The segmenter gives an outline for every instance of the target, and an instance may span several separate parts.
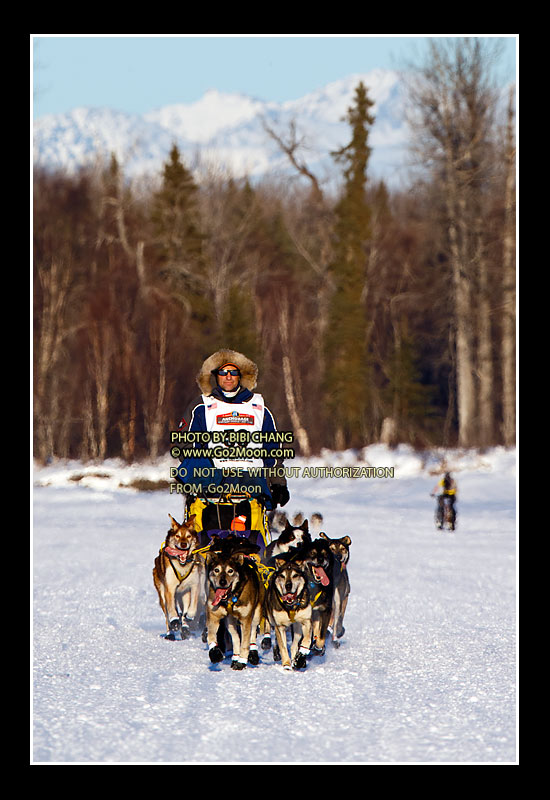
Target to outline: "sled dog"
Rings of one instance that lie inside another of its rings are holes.
[[[214,548],[205,553],[207,580],[207,593],[206,614],[207,638],[210,662],[215,663],[223,660],[224,654],[218,641],[218,629],[221,622],[225,620],[232,641],[233,651],[231,667],[237,670],[244,669],[248,663],[259,664],[259,657],[256,641],[257,628],[261,620],[265,591],[254,557],[256,553],[250,553],[250,547],[259,548],[237,537],[227,537],[216,544]],[[242,542],[246,542],[248,552],[243,551]]]
[[[347,566],[349,560],[351,539],[348,535],[337,539],[331,539],[322,531],[319,536],[327,541],[334,556],[333,581],[333,607],[329,625],[329,629],[332,633],[333,643],[336,648],[340,645],[339,639],[343,636],[345,630],[343,622],[350,591],[350,584]]]
[[[165,615],[167,630],[166,638],[174,640],[178,635],[184,639],[189,637],[192,624],[198,624],[200,614],[204,611],[206,598],[205,585],[205,567],[201,556],[192,552],[200,547],[200,538],[194,527],[195,514],[186,522],[180,525],[170,514],[171,526],[154,564],[153,573],[154,584],[158,593],[160,605]]]
[[[278,649],[274,648],[274,660],[282,660],[283,669],[304,669],[307,665],[306,657],[310,652],[312,633],[312,609],[307,579],[297,562],[280,557],[275,559],[275,572],[271,575],[265,597],[264,613],[268,621],[275,629]],[[287,643],[287,630],[291,625],[293,629],[293,639],[289,658]]]
[[[277,539],[271,542],[266,548],[264,556],[265,563],[268,564],[277,556],[288,552],[293,548],[297,548],[304,544],[311,542],[311,538],[308,528],[308,521],[307,519],[298,526],[295,526],[287,522],[286,526]]]
[[[300,548],[297,554],[293,559],[302,565],[308,581],[312,611],[312,629],[313,639],[311,651],[315,655],[323,655],[325,651],[325,641],[332,610],[333,588],[333,576],[334,556],[326,540],[319,538]]]

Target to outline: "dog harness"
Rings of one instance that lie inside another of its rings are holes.
[[[252,569],[256,568],[257,573],[263,582],[265,587],[267,587],[269,579],[269,573],[275,569],[264,565],[259,561],[259,557],[256,553],[246,554],[247,566]],[[237,602],[244,587],[244,582],[240,585],[241,581],[239,581],[236,586],[235,590],[230,598],[220,600],[216,605],[223,605],[230,612],[235,604]],[[202,548],[205,550],[210,548],[210,544],[207,548]]]
[[[289,603],[285,601],[280,596],[280,601],[283,607],[288,614],[291,622],[294,622],[295,617],[296,613],[308,604],[302,602],[302,597],[307,588],[306,585],[300,594],[293,603]],[[314,601],[309,601],[313,605]]]
[[[163,550],[169,558],[169,562],[176,576],[180,582],[186,579],[191,573],[196,563],[195,553],[199,551],[192,551],[188,556],[184,557],[184,554],[189,552],[166,546],[164,542],[161,547],[160,554]],[[183,575],[179,573],[174,563],[174,559],[177,559],[182,566],[191,565],[187,572]]]
[[[320,589],[314,596],[314,592],[317,588],[319,584],[310,579],[307,583],[310,593],[311,598],[310,602],[312,606],[316,603],[319,598],[323,593],[325,591],[324,588]]]
[[[216,607],[220,605],[227,609],[229,613],[233,610],[233,607],[239,598],[239,593],[235,592],[231,597],[226,599],[221,599],[217,604],[216,602]]]
[[[247,554],[247,558],[252,560],[256,568],[259,573],[262,580],[266,589],[268,587],[271,575],[275,572],[276,568],[265,565],[260,561],[260,556],[256,553]]]

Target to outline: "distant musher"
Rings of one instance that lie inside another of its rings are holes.
[[[449,502],[451,507],[451,518],[453,525],[456,518],[455,504],[457,495],[457,488],[456,483],[448,471],[436,485],[431,492],[432,497],[437,496],[438,500],[437,517],[437,526],[440,530],[443,527],[445,507],[445,498],[449,498]]]

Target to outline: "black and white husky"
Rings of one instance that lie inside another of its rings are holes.
[[[296,549],[311,542],[311,538],[308,527],[308,520],[306,519],[300,526],[293,526],[288,520],[286,526],[277,539],[273,541],[266,547],[264,557],[265,563],[268,564],[276,557],[289,552],[292,549]]]

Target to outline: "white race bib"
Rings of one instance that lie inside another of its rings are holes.
[[[205,408],[206,427],[208,432],[221,431],[245,431],[251,433],[262,430],[264,415],[264,400],[260,394],[254,394],[247,402],[235,404],[222,401],[217,398],[202,396]],[[263,460],[259,458],[233,459],[213,458],[214,466],[221,469],[228,468],[235,468],[248,469],[252,467],[263,467]],[[243,442],[224,443],[223,447],[253,449],[261,448],[261,443],[249,441]],[[209,448],[219,448],[221,444],[209,442]]]

